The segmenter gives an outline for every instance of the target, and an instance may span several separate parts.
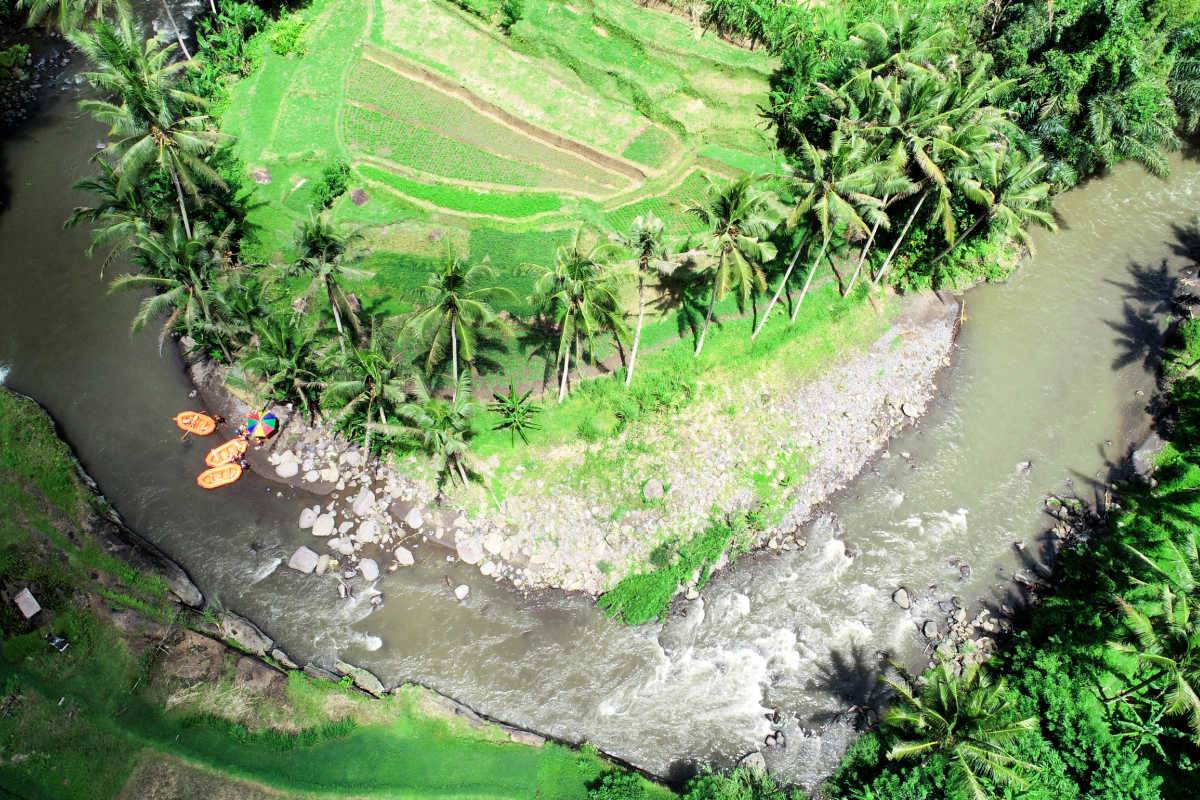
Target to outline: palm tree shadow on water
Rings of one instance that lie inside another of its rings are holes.
[[[847,651],[835,649],[830,651],[828,663],[817,664],[818,674],[810,683],[808,688],[830,697],[835,703],[834,710],[817,712],[799,720],[806,722],[821,731],[836,723],[849,723],[856,731],[864,731],[879,720],[880,714],[891,700],[892,691],[881,679],[886,662],[886,653],[876,650],[868,652],[866,646],[855,642]]]
[[[1105,320],[1105,325],[1118,334],[1113,341],[1118,347],[1118,353],[1111,363],[1112,370],[1120,370],[1140,361],[1147,372],[1153,372],[1162,357],[1165,338],[1161,317],[1177,306],[1171,295],[1174,280],[1165,257],[1156,267],[1132,262],[1127,266],[1127,280],[1105,279],[1106,283],[1121,289],[1124,297],[1121,320]],[[1190,247],[1177,231],[1176,248]]]

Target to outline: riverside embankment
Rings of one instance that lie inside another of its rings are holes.
[[[1056,236],[1035,234],[1040,253],[1007,284],[971,290],[954,363],[939,381],[944,392],[923,418],[801,532],[805,550],[759,554],[719,576],[663,628],[625,629],[604,619],[585,596],[546,592],[523,601],[437,549],[416,548],[414,566],[380,578],[385,605],[377,610],[363,596],[341,601],[334,576],[304,576],[277,566],[312,535],[295,524],[312,495],[251,476],[221,493],[202,493],[192,482],[202,463],[205,442],[180,442],[169,417],[192,403],[190,383],[174,353],[159,354],[153,338],[126,335],[138,298],[106,295],[97,265],[84,259],[86,231],[61,231],[61,221],[78,201],[62,188],[91,172],[86,161],[103,132],[75,111],[73,90],[64,93],[6,149],[13,195],[0,227],[6,254],[0,268],[0,357],[14,386],[48,405],[85,465],[130,525],[182,564],[207,596],[256,621],[296,659],[363,664],[391,684],[409,680],[428,684],[494,717],[573,741],[586,741],[663,775],[692,759],[728,762],[782,731],[765,760],[784,775],[810,784],[832,766],[852,732],[850,708],[872,699],[875,649],[917,654],[925,647],[918,628],[955,595],[967,606],[1006,591],[1020,562],[1014,540],[1036,552],[1046,492],[1088,491],[1140,433],[1157,333],[1155,315],[1165,276],[1179,265],[1200,168],[1176,157],[1167,184],[1128,166],[1059,200],[1064,230]],[[901,610],[889,598],[899,584],[914,589],[911,609]],[[472,587],[466,602],[452,593],[460,583]]]

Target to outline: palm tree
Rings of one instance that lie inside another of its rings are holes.
[[[298,400],[303,409],[312,408],[304,387],[310,386],[317,376],[313,368],[318,358],[317,348],[318,339],[314,324],[306,321],[294,322],[286,317],[278,315],[270,315],[254,321],[254,344],[250,345],[240,361],[243,369],[258,376],[268,395],[273,396],[281,390]]]
[[[124,193],[118,191],[118,180],[112,166],[102,158],[95,158],[103,173],[99,176],[81,180],[72,185],[74,189],[92,192],[98,198],[95,205],[76,207],[64,224],[65,229],[84,222],[98,226],[91,231],[91,244],[86,252],[90,258],[98,247],[109,247],[108,251],[101,264],[100,274],[103,278],[104,269],[121,249],[129,246],[137,235],[147,233],[160,227],[162,222],[158,207],[146,194],[141,184],[136,184]]]
[[[389,424],[375,424],[373,429],[416,446],[433,458],[439,475],[451,474],[459,477],[465,485],[469,485],[466,463],[469,452],[469,440],[472,420],[478,409],[471,396],[471,381],[469,373],[465,372],[460,376],[451,401],[437,398],[421,376],[415,376],[412,386],[412,400],[397,410],[398,422]]]
[[[185,66],[182,62],[170,63],[173,46],[161,46],[154,37],[143,42],[139,26],[127,15],[122,15],[115,27],[104,21],[97,22],[90,33],[74,32],[68,37],[85,55],[97,70],[82,74],[94,86],[112,96],[112,100],[82,100],[79,107],[110,127],[111,142],[102,152],[115,170],[118,194],[126,194],[156,168],[164,169],[175,189],[185,232],[192,235],[184,193],[197,200],[201,184],[225,188],[225,182],[203,158],[229,136],[207,128],[208,116],[198,112],[208,101],[181,88],[178,75]]]
[[[765,241],[772,227],[765,194],[758,190],[760,178],[754,175],[745,175],[737,179],[721,184],[710,182],[705,199],[688,207],[687,211],[698,217],[710,229],[706,248],[714,261],[712,285],[707,313],[694,354],[697,358],[702,350],[716,301],[726,295],[731,288],[737,290],[743,299],[748,299],[754,289],[766,289],[761,264],[775,257],[776,250],[773,244]]]
[[[1003,678],[996,680],[976,662],[963,665],[961,675],[956,676],[947,662],[943,661],[928,673],[922,686],[897,666],[898,678],[884,676],[883,680],[895,690],[898,702],[883,715],[883,725],[905,737],[895,742],[886,755],[889,760],[905,759],[931,752],[941,752],[947,757],[963,788],[975,800],[987,800],[988,794],[980,777],[985,776],[995,783],[1020,788],[1028,783],[1021,772],[1038,769],[1035,765],[1021,760],[1011,753],[1009,746],[1015,739],[1037,728],[1037,719],[1033,717],[1011,721],[1012,699]]]
[[[644,317],[645,301],[645,281],[650,269],[651,262],[664,262],[668,256],[665,240],[665,227],[662,221],[650,211],[634,219],[627,234],[613,233],[610,238],[616,243],[632,252],[637,260],[638,278],[638,318],[625,381],[626,387],[631,384],[637,357]]]
[[[194,236],[186,233],[177,217],[164,233],[140,233],[131,248],[133,261],[139,265],[145,274],[117,276],[110,284],[109,292],[150,289],[159,293],[143,299],[130,331],[135,334],[153,319],[167,315],[160,333],[160,349],[177,322],[182,321],[186,330],[194,339],[197,330],[215,334],[227,362],[233,361],[212,313],[213,296],[211,263],[213,239],[205,222],[198,223]]]
[[[348,265],[355,258],[350,245],[359,237],[357,233],[343,234],[323,219],[309,215],[309,219],[299,223],[294,239],[302,257],[291,264],[273,270],[268,280],[300,277],[306,281],[295,299],[297,307],[304,307],[315,296],[323,294],[328,302],[338,335],[341,352],[346,353],[343,314],[359,337],[362,331],[353,305],[342,284],[343,280],[367,281],[374,276],[372,272]]]
[[[1035,222],[1052,231],[1058,230],[1052,214],[1044,209],[1049,197],[1049,184],[1040,180],[1046,169],[1046,164],[1040,155],[1030,159],[1022,152],[1014,148],[1006,151],[1004,156],[980,160],[980,194],[985,192],[991,196],[991,202],[984,212],[957,238],[957,242],[946,248],[931,262],[931,266],[937,264],[957,247],[957,243],[964,241],[986,220],[1001,225],[1003,235],[1017,238],[1032,252],[1034,243],[1025,228],[1028,223]]]
[[[888,222],[877,194],[900,192],[904,182],[900,176],[894,159],[877,160],[878,153],[864,140],[838,129],[834,134],[828,151],[818,150],[805,139],[801,139],[802,164],[791,173],[791,189],[801,199],[787,220],[789,226],[794,226],[804,219],[808,230],[821,232],[821,246],[813,262],[792,316],[794,323],[811,282],[836,230],[842,229],[848,239],[867,236],[869,222],[877,227]],[[795,263],[793,258],[752,337],[760,332],[786,284]]]
[[[558,351],[556,361],[560,369],[559,403],[566,395],[572,347],[576,350],[576,365],[582,360],[583,344],[587,345],[589,354],[595,359],[594,339],[597,334],[608,333],[619,343],[625,329],[618,297],[616,280],[608,265],[613,253],[611,247],[600,245],[588,249],[582,248],[578,231],[572,243],[557,247],[554,265],[550,267],[530,264],[524,267],[535,276],[532,299],[557,322],[560,328]]]
[[[113,13],[118,15],[129,13],[128,4],[123,0],[18,0],[17,7],[28,9],[27,26],[31,27],[43,21],[47,28],[53,28],[65,35],[80,29],[87,18],[102,19]]]
[[[1121,598],[1116,598],[1117,605],[1123,613],[1127,624],[1127,641],[1110,643],[1110,647],[1116,652],[1131,658],[1142,672],[1151,672],[1146,678],[1118,695],[1104,700],[1108,703],[1125,698],[1161,681],[1162,687],[1157,694],[1165,701],[1168,714],[1185,716],[1196,740],[1200,744],[1200,615],[1192,606],[1194,599],[1187,594],[1175,592],[1163,585],[1156,605],[1149,611],[1143,611]]]
[[[396,346],[395,337],[382,334],[379,329],[373,327],[367,341],[361,345],[353,341],[348,349],[344,348],[323,359],[319,368],[319,373],[332,376],[326,380],[314,382],[321,390],[322,405],[333,410],[335,420],[344,425],[358,427],[354,418],[361,413],[365,449],[370,450],[371,436],[377,425],[391,424],[400,408],[408,402],[406,388],[412,372]]]
[[[502,299],[516,299],[510,289],[494,285],[498,276],[486,258],[480,263],[472,265],[465,258],[455,257],[447,261],[440,270],[429,273],[424,285],[418,289],[421,305],[405,322],[418,331],[428,350],[425,360],[425,373],[430,376],[435,365],[445,357],[448,344],[452,371],[452,385],[457,393],[460,356],[468,365],[473,362],[476,342],[481,334],[499,329],[500,321],[489,302]]]

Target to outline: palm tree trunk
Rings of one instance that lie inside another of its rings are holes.
[[[793,309],[792,315],[789,324],[794,326],[804,299],[810,287],[811,282],[822,258],[823,258],[832,235],[827,235],[824,240],[821,249],[813,263],[799,297]]]
[[[327,293],[328,299],[330,303],[338,335],[340,349],[342,354],[345,355],[344,332],[339,309],[334,295],[332,286],[326,283]]]
[[[459,458],[455,455],[454,459],[454,463],[463,482],[464,486],[468,486],[470,485],[464,468]]]
[[[560,386],[558,398],[558,402],[561,403],[565,397],[567,386],[567,381],[569,372],[570,352],[569,346],[564,349],[564,357],[560,373]]]
[[[452,354],[452,366],[453,388],[452,400],[457,401],[458,377],[457,352],[456,319],[451,324]]]
[[[630,386],[634,370],[640,339],[643,324],[644,308],[644,271],[639,268],[639,280],[638,291],[639,303],[638,318],[634,341],[632,346],[625,384],[626,387]]]
[[[215,4],[215,0],[209,0],[210,9],[213,16],[216,17],[217,15],[217,10]]]
[[[765,310],[761,320],[751,336],[751,340],[755,339],[765,325],[771,311],[785,288],[796,263],[810,232],[806,231],[800,243],[795,250],[788,267],[784,274],[778,287]]]
[[[872,227],[867,240],[862,250],[854,271],[845,292],[844,296],[848,295],[856,281],[858,276],[876,236],[882,220],[877,220]],[[883,199],[883,207],[886,207],[890,195],[886,195]]]
[[[926,189],[922,194],[916,206],[910,214],[900,235],[892,247],[879,272],[872,282],[872,286],[877,285],[882,278],[887,272],[894,256],[916,216],[928,195],[930,190]]]
[[[370,420],[372,409],[373,401],[369,399],[366,414],[365,437],[364,446],[367,453],[369,454],[370,450],[371,430],[371,420]]]
[[[191,62],[192,58],[185,44],[179,28],[176,23],[173,15],[166,1],[167,0],[161,0],[163,8],[166,13],[171,26],[176,36],[182,52],[187,60]]]
[[[936,264],[955,250],[963,241],[969,237],[982,222],[990,216],[990,212],[985,212],[961,235],[956,239],[955,243],[951,245],[941,252],[930,264],[931,267]]]
[[[716,299],[717,289],[717,285],[723,269],[725,255],[723,250],[722,250],[714,280],[704,324],[701,333],[697,346],[694,352],[694,357],[698,357],[702,349],[710,322],[712,317]]]
[[[185,230],[185,232],[189,239],[192,238],[192,231],[186,209],[185,199],[182,190],[180,182],[176,171],[172,168],[171,173],[171,177],[177,193],[177,198],[181,213],[181,217]]]

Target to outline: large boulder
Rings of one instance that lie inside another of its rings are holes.
[[[379,578],[380,571],[377,563],[374,559],[368,558],[364,558],[359,562],[358,567],[362,574],[364,579],[369,582],[373,582]]]
[[[652,501],[663,497],[665,489],[663,484],[658,478],[651,478],[643,485],[642,490],[643,496],[646,501]]]
[[[765,759],[761,752],[755,751],[745,756],[739,760],[737,766],[742,767],[752,772],[760,774],[766,774],[767,768]]]
[[[288,567],[292,569],[306,574],[310,574],[316,569],[319,559],[318,554],[306,546],[302,546],[293,553],[288,562]]]
[[[484,557],[483,547],[476,537],[463,536],[458,539],[456,543],[456,552],[460,560],[468,564],[475,565],[481,562]]]
[[[414,565],[415,561],[413,554],[407,548],[400,546],[394,549],[394,556],[397,562],[401,566],[409,566]]]
[[[459,602],[464,600],[470,595],[470,587],[465,584],[460,584],[455,588],[454,593]]]
[[[360,524],[353,536],[355,541],[363,543],[368,543],[377,541],[379,534],[379,527],[377,522],[373,519],[367,519]]]
[[[298,460],[294,453],[287,451],[282,455],[279,463],[275,468],[276,474],[283,478],[291,478],[298,474],[300,470],[300,465]]]
[[[498,556],[503,552],[504,540],[503,536],[497,532],[491,532],[484,539],[483,544],[488,553]]]
[[[911,598],[908,589],[902,586],[894,591],[891,598],[894,603],[902,609],[907,610],[911,608]]]
[[[364,517],[368,515],[374,506],[375,500],[374,494],[372,490],[364,487],[359,493],[353,502],[352,509],[354,513],[360,517]]]
[[[408,511],[404,518],[404,523],[410,528],[414,530],[419,530],[425,522],[419,509],[414,507]]]
[[[273,640],[263,632],[253,623],[248,620],[230,612],[225,612],[219,617],[220,633],[243,649],[258,656],[266,655],[273,647]]]
[[[307,507],[301,511],[298,524],[300,529],[308,529],[313,527],[318,517],[318,508]]]
[[[326,513],[318,516],[315,520],[312,529],[312,535],[320,537],[329,536],[333,534],[335,525],[335,516],[331,513]]]
[[[381,697],[387,691],[379,679],[370,671],[339,660],[335,662],[335,669],[344,674],[351,676],[355,686],[377,697]]]

